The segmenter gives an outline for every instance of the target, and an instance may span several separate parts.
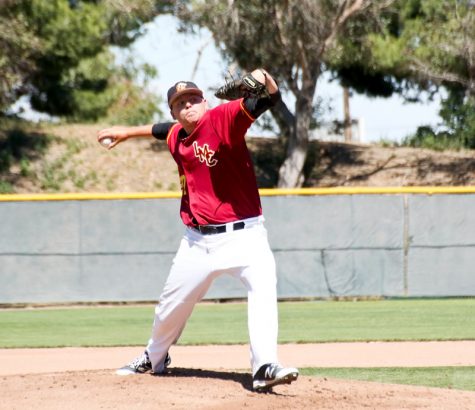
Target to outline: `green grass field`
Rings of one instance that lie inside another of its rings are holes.
[[[283,302],[279,304],[280,343],[288,343],[370,341],[433,340],[475,340],[475,299],[465,299],[352,301]],[[45,309],[0,309],[0,347],[110,346],[141,345],[148,339],[154,314],[153,306],[114,306],[110,307],[88,307]],[[198,304],[183,333],[180,344],[231,344],[248,342],[247,325],[247,305],[243,303],[232,303],[218,304],[205,303]]]
[[[465,367],[443,367],[399,368],[311,368],[301,369],[301,374],[311,376],[368,381],[383,383],[391,383],[455,389],[471,391],[475,391],[475,367],[471,366]]]
[[[280,332],[279,343],[291,343],[371,341],[475,340],[475,298],[458,299],[417,299],[403,300],[283,302],[279,304]],[[110,306],[106,307],[84,307],[45,309],[0,309],[0,348],[79,346],[111,346],[144,345],[148,339],[154,314],[154,306]],[[220,304],[205,303],[197,305],[180,340],[179,344],[231,344],[248,343],[247,322],[247,307],[245,303],[230,303]],[[475,367],[458,368],[376,369],[303,369],[303,374],[413,384],[475,390]]]

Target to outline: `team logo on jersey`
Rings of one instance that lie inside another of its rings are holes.
[[[205,162],[208,167],[212,167],[216,165],[218,161],[214,158],[213,157],[215,153],[216,152],[210,149],[208,144],[204,144],[201,148],[195,140],[193,144],[194,153],[201,163]]]
[[[187,194],[186,183],[186,177],[185,175],[181,175],[180,178],[180,184],[182,192],[182,195],[186,195]]]

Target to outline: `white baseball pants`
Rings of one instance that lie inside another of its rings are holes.
[[[171,345],[178,340],[194,307],[204,296],[215,278],[222,274],[229,274],[241,280],[247,289],[248,299],[248,325],[251,363],[253,374],[265,363],[277,363],[277,344],[278,324],[275,261],[267,239],[267,232],[263,224],[263,216],[244,220],[246,224],[244,229],[212,235],[204,235],[190,228],[186,229],[185,233],[173,262],[170,272],[156,308],[152,332],[147,348],[154,372],[159,373],[163,371],[163,363]]]

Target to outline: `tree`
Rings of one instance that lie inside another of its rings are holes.
[[[442,102],[442,107],[440,114],[446,128],[439,132],[431,132],[434,136],[443,139],[455,140],[460,147],[475,148],[475,2],[470,0],[437,1],[433,0],[424,2],[418,1],[407,1],[405,5],[405,25],[400,40],[404,45],[404,62],[413,74],[443,87],[448,91],[448,95]]]
[[[264,2],[257,0],[242,1],[226,0],[198,0],[189,2],[182,2],[177,15],[188,23],[207,27],[213,34],[217,44],[229,60],[235,62],[245,71],[261,66],[270,70],[295,99],[293,111],[283,102],[273,109],[272,113],[280,129],[286,149],[286,157],[279,171],[279,187],[290,187],[301,186],[303,182],[303,168],[307,154],[309,137],[309,128],[315,108],[314,101],[319,77],[327,68],[328,63],[339,50],[338,38],[344,27],[353,19],[359,16],[363,20],[373,21],[378,19],[381,11],[389,7],[394,1],[348,0],[271,0]]]
[[[397,41],[401,42],[403,47],[400,64],[407,65],[410,71],[418,76],[449,88],[462,88],[466,91],[466,95],[475,97],[475,2],[471,0],[460,0],[444,1],[438,0],[424,1],[406,0],[401,18],[403,22],[402,31]],[[381,46],[385,45],[384,41]]]
[[[127,78],[120,75],[123,70],[114,66],[112,55],[109,50],[109,45],[127,46],[142,34],[144,23],[150,20],[160,12],[168,10],[171,5],[171,1],[91,0],[21,0],[2,2],[0,6],[0,44],[2,52],[0,56],[0,72],[1,84],[0,111],[4,111],[20,96],[27,95],[33,108],[41,112],[77,120],[94,120],[105,114],[114,102],[113,98],[116,94],[110,90],[124,83]],[[142,67],[135,67],[140,71]]]
[[[42,49],[39,39],[28,29],[28,24],[27,19],[23,16],[11,12],[13,1],[9,2],[0,3],[0,92],[0,110],[4,110],[22,94],[26,91],[26,87],[22,87],[23,79],[36,69],[35,57],[41,53]]]
[[[409,89],[413,92],[408,98],[417,98],[417,90],[425,89],[434,93],[441,87],[447,91],[447,97],[443,99],[440,115],[443,120],[443,130],[438,132],[426,127],[421,128],[412,141],[413,146],[420,144],[424,138],[446,140],[449,146],[475,147],[475,2],[471,0],[400,0],[391,19],[382,31],[366,36],[364,43],[359,44],[359,49],[366,62],[363,66],[376,72],[383,73],[393,87],[391,91],[405,94]],[[346,76],[346,80],[353,86],[362,80]],[[359,65],[358,61],[353,60],[348,66]],[[355,70],[346,70],[354,74]],[[340,73],[345,78],[345,73]]]

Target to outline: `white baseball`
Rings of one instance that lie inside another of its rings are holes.
[[[101,144],[106,147],[110,145],[111,144],[113,140],[110,138],[104,138],[101,140]]]

